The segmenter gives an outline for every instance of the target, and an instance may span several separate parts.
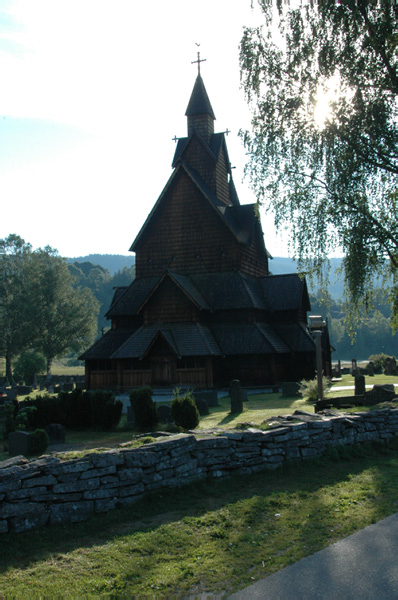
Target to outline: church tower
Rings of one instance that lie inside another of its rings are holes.
[[[237,377],[246,385],[268,384],[313,377],[315,364],[315,348],[306,323],[306,314],[310,307],[305,279],[296,275],[269,275],[268,255],[260,222],[254,204],[241,204],[232,179],[225,132],[214,133],[215,116],[200,71],[200,57],[198,53],[198,72],[186,111],[188,136],[178,139],[172,164],[173,172],[129,250],[136,252],[136,277],[129,287],[117,289],[107,315],[113,326],[80,358],[86,360],[86,378],[88,387],[113,387],[121,389],[143,385],[164,386],[182,385],[203,388],[224,386]]]

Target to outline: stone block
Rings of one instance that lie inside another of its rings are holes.
[[[75,502],[69,502],[61,504],[51,505],[49,519],[50,524],[57,524],[67,522],[79,522],[87,519],[94,509],[94,503],[90,500],[83,500]]]

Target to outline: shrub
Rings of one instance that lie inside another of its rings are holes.
[[[383,353],[379,353],[381,354],[375,354],[370,356],[368,360],[372,362],[374,366],[374,372],[377,374],[382,374],[384,370],[386,363],[388,359],[392,358],[392,357]]]
[[[302,397],[310,402],[316,402],[318,399],[318,383],[317,378],[310,380],[301,380],[299,388],[299,392]],[[331,384],[329,380],[325,376],[322,379],[323,392],[324,396],[329,393]]]
[[[44,428],[53,423],[58,423],[69,429],[84,429],[95,427],[105,430],[111,430],[119,423],[123,406],[122,402],[116,400],[111,392],[99,391],[84,391],[77,389],[70,392],[60,392],[58,396],[45,395],[27,399],[19,404],[20,411],[26,407],[36,407],[36,411],[28,415],[29,429]]]
[[[116,400],[111,392],[98,390],[96,391],[85,392],[88,396],[90,408],[91,425],[106,431],[112,430],[116,427],[120,420],[123,404],[120,400]]]
[[[159,416],[157,412],[156,406],[152,398],[152,389],[149,385],[135,390],[131,390],[130,395],[130,400],[131,406],[134,412],[136,426],[140,429],[146,429],[151,428],[157,425],[159,421]]]
[[[184,429],[194,429],[198,426],[200,418],[199,414],[192,391],[189,390],[180,397],[180,391],[178,388],[173,391],[173,398],[171,406],[171,414],[176,424]]]
[[[18,380],[22,380],[28,383],[32,383],[35,373],[37,374],[44,373],[46,369],[46,360],[43,354],[35,350],[28,350],[21,353],[15,362],[14,377]]]
[[[35,429],[31,434],[31,453],[34,455],[39,455],[44,453],[47,448],[49,444],[49,437],[47,433],[44,429]]]

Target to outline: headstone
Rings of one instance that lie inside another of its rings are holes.
[[[171,414],[171,410],[170,406],[165,404],[160,404],[162,405],[157,406],[157,411],[159,415],[160,422],[163,423],[171,423],[173,420]]]
[[[194,390],[194,396],[195,400],[200,399],[202,399],[206,401],[208,405],[208,407],[213,407],[218,406],[218,398],[217,391],[215,390]]]
[[[355,378],[355,395],[361,395],[365,394],[365,376],[363,375],[356,375]]]
[[[37,389],[38,385],[37,378],[37,374],[35,373],[33,377],[33,383],[32,385],[33,389]]]
[[[356,359],[352,359],[352,364],[351,371],[353,376],[355,377],[355,374],[356,376],[358,370],[357,365],[357,361]]]
[[[65,382],[62,386],[62,390],[66,392],[70,392],[74,390],[74,386],[75,388],[73,381],[72,383],[68,382]]]
[[[392,384],[386,384],[384,385],[374,385],[372,390],[366,392],[365,397],[366,404],[370,405],[379,403],[384,402],[390,402],[396,397],[394,385]]]
[[[48,385],[47,387],[47,391],[49,394],[53,394],[54,392],[54,386],[52,385]]]
[[[387,358],[385,363],[384,374],[387,375],[397,375],[397,366],[395,357],[391,357]]]
[[[243,410],[243,402],[241,385],[239,380],[232,380],[230,383],[230,387],[229,394],[231,402],[231,414],[241,413]]]
[[[27,456],[30,454],[31,448],[31,437],[30,433],[23,431],[16,431],[8,434],[8,447],[9,455],[12,456],[22,455]]]
[[[299,396],[299,390],[300,384],[297,382],[282,382],[282,396],[288,397],[291,396]]]
[[[197,399],[195,397],[195,402],[200,416],[204,416],[209,414],[209,407],[207,401],[201,398]]]
[[[10,389],[6,389],[6,394],[8,399],[12,401],[16,400],[18,395],[17,389],[16,388],[12,388]]]
[[[371,360],[368,364],[367,369],[368,375],[371,377],[373,377],[375,373],[374,368],[374,364]]]
[[[338,360],[336,368],[336,378],[341,378],[341,362],[342,361]]]
[[[32,393],[33,389],[32,386],[22,385],[18,385],[17,387],[17,391],[18,395],[27,395],[31,393]]]
[[[45,428],[48,435],[50,444],[58,444],[65,443],[65,428],[60,424],[50,424]]]

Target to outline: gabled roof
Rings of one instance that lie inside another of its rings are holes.
[[[163,200],[178,176],[181,172],[185,172],[194,184],[208,201],[210,205],[216,212],[220,218],[239,242],[249,244],[252,238],[252,230],[257,226],[262,230],[254,211],[254,205],[227,206],[221,201],[217,197],[206,184],[196,171],[181,161],[173,172],[157,201],[148,216],[144,224],[130,248],[130,251],[136,251],[136,246],[143,235],[157,209]],[[233,213],[230,209],[234,209]]]
[[[111,329],[101,337],[86,351],[79,357],[79,360],[100,360],[109,359],[113,352],[114,352],[133,334],[133,329]]]
[[[199,73],[198,74],[189,102],[185,115],[189,117],[204,114],[208,114],[215,120],[215,116],[202,79]]]
[[[314,352],[315,344],[306,327],[303,323],[291,322],[286,322],[284,323],[275,323],[273,326],[277,333],[290,348],[292,352]]]
[[[172,163],[173,168],[177,166],[179,160],[182,160],[185,152],[192,140],[197,139],[201,144],[209,156],[216,162],[218,161],[221,153],[221,150],[224,149],[226,164],[227,162],[227,172],[230,173],[230,163],[224,133],[216,133],[211,135],[209,144],[207,143],[199,133],[194,129],[189,137],[179,138],[176,148]]]
[[[174,353],[179,357],[188,356],[199,356],[220,355],[221,353],[212,333],[208,327],[195,323],[174,323],[170,324],[142,326],[128,338],[112,356],[111,359],[122,358],[143,358],[149,351],[156,339],[160,336],[167,342]]]
[[[238,196],[233,179],[231,174],[229,182],[229,195],[231,203],[236,206],[240,205],[240,202]]]
[[[139,308],[160,279],[160,277],[150,277],[146,278],[135,279],[127,288],[121,288],[122,292],[119,294],[115,294],[113,303],[105,316],[108,318],[119,316],[128,316],[136,314]]]
[[[298,310],[303,304],[305,310],[310,310],[310,306],[308,292],[305,278],[300,277],[297,273],[290,274],[272,275],[267,277],[261,278],[261,283],[264,295],[268,306],[270,310],[275,311]]]

